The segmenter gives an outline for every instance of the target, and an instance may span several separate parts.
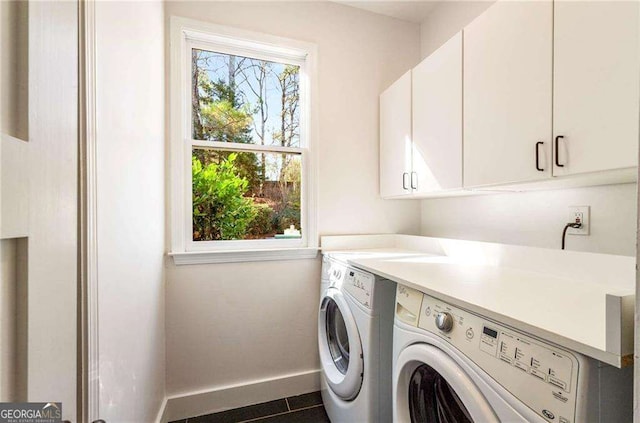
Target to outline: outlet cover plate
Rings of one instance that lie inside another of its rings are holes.
[[[582,222],[582,227],[578,229],[574,228],[568,228],[567,233],[569,235],[590,235],[590,206],[569,206],[570,213],[569,211],[567,222],[573,222],[579,217]]]

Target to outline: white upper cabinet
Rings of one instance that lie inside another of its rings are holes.
[[[636,180],[640,129],[640,1],[521,1],[499,0],[480,16],[381,95],[380,185],[382,197],[416,197],[457,195],[466,191],[581,186],[629,182]]]
[[[554,136],[558,138],[558,163],[563,166],[554,165],[554,175],[567,175],[637,166],[638,149],[639,81],[638,27],[639,3],[635,1],[556,1],[554,15]]]
[[[411,72],[410,70],[380,95],[380,192],[382,197],[396,197],[411,193],[411,164],[412,148],[411,125]]]
[[[413,69],[412,77],[413,151],[413,179],[414,193],[421,194],[446,190],[458,189],[462,187],[462,32],[460,32]]]
[[[551,174],[552,96],[552,46],[553,4],[547,1],[499,1],[464,29],[464,187],[472,187],[547,179]]]

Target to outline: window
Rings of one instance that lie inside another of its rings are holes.
[[[285,255],[295,254],[292,249],[310,249],[303,256],[314,254],[316,245],[313,174],[315,166],[310,129],[313,45],[176,18],[172,18],[172,50],[171,83],[172,251],[174,258],[183,253],[227,251],[226,258],[212,261],[237,260],[231,252],[266,251],[282,250]]]

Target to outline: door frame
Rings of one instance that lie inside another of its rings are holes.
[[[97,232],[97,170],[96,151],[97,147],[96,128],[96,51],[95,0],[79,0],[79,152],[80,156],[79,177],[79,275],[79,298],[78,349],[79,353],[78,398],[78,416],[80,421],[91,422],[99,419],[99,403],[100,395],[99,386],[98,267]]]

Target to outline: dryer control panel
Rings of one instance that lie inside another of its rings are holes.
[[[428,331],[447,341],[485,371],[489,376],[548,422],[557,423],[575,423],[575,415],[577,395],[578,361],[574,355],[567,351],[475,314],[458,308],[430,296],[423,294],[418,327]],[[451,321],[451,325],[442,325],[444,320]]]
[[[356,300],[365,307],[371,309],[373,304],[373,297],[375,278],[372,274],[355,269],[355,268],[348,267],[344,269],[345,273],[345,276],[343,288]]]

